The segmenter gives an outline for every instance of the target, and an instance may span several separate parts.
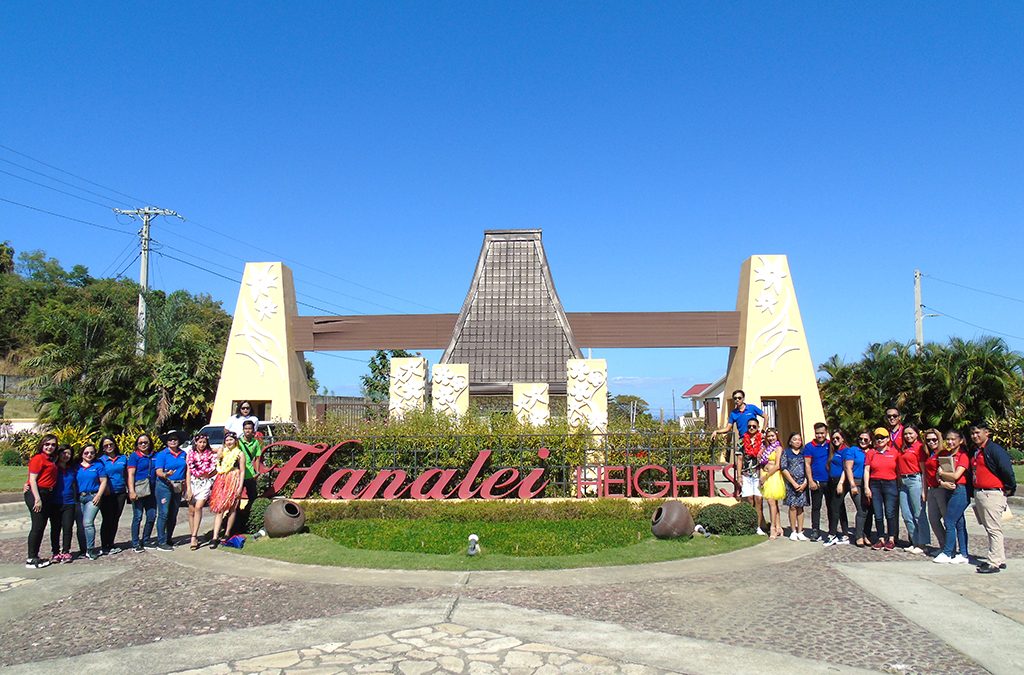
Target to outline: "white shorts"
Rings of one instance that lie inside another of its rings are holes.
[[[741,497],[758,497],[762,496],[760,488],[760,480],[758,476],[742,475],[741,492]]]

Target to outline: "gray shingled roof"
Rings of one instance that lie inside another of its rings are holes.
[[[450,342],[440,363],[469,363],[470,369],[471,391],[475,393],[496,393],[511,392],[511,382],[548,382],[553,393],[565,392],[566,359],[580,358],[581,354],[555,289],[541,240],[541,230],[486,230],[478,263]]]

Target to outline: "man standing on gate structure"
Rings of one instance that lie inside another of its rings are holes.
[[[732,392],[733,410],[730,411],[726,425],[714,431],[711,436],[728,433],[734,425],[737,432],[737,442],[731,446],[733,453],[729,456],[724,452],[719,462],[735,464],[742,452],[742,438],[747,431],[750,420],[757,421],[757,417],[761,417],[762,422],[767,421],[764,412],[757,406],[745,403],[745,391],[738,389]],[[736,496],[742,493],[741,478],[738,473],[735,477]]]

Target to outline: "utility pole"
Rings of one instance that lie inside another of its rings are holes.
[[[150,237],[150,222],[154,216],[173,216],[185,220],[180,215],[170,210],[150,206],[139,209],[129,210],[113,209],[116,214],[142,219],[142,228],[140,232],[140,291],[138,299],[137,320],[137,333],[136,354],[142,356],[145,352],[145,341],[147,322],[147,312],[146,295],[149,289],[148,273],[149,269]]]
[[[916,353],[920,354],[923,348],[923,308],[921,294],[921,273],[919,269],[914,269],[915,328]]]

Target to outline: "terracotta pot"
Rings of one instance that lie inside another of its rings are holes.
[[[278,499],[271,502],[265,511],[264,520],[264,527],[268,536],[273,538],[284,537],[300,532],[303,528],[305,523],[305,514],[303,508],[296,502],[284,499]]]
[[[695,526],[688,508],[679,501],[667,501],[652,514],[652,534],[659,539],[667,539],[692,536]]]

